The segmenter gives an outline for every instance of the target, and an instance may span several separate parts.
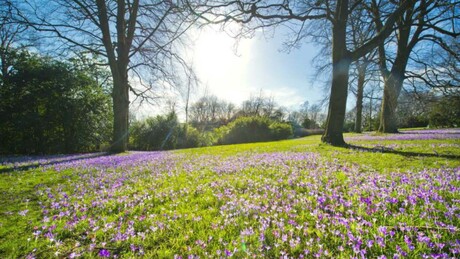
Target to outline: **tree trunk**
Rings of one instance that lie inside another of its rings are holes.
[[[406,19],[401,19],[398,21],[397,42],[397,47],[396,56],[391,71],[386,70],[386,65],[385,50],[382,43],[379,47],[379,53],[382,73],[384,78],[384,93],[382,101],[380,123],[378,131],[384,133],[396,133],[398,132],[396,115],[397,101],[402,88],[403,82],[405,78],[404,76],[411,51],[416,43],[421,32],[419,27],[410,40],[411,34],[411,29],[414,22],[407,17],[412,15],[414,10],[415,2],[412,2],[410,6],[406,9]],[[426,7],[423,3],[422,8]]]
[[[350,65],[350,61],[345,58],[340,61],[333,65],[333,76],[329,106],[328,111],[328,115],[326,123],[326,128],[324,133],[322,137],[322,141],[330,144],[336,146],[341,146],[345,145],[343,137],[343,127],[346,109],[347,96],[348,86],[348,69]]]
[[[112,142],[111,151],[116,153],[123,152],[127,150],[128,138],[128,129],[129,107],[129,87],[127,78],[126,74],[124,75],[119,74],[119,77],[114,77],[114,85],[112,94],[113,104],[114,123],[113,126],[113,137]]]
[[[384,93],[382,101],[381,112],[380,123],[378,131],[384,133],[397,133],[398,131],[396,114],[397,102],[402,86],[403,81],[396,79],[392,73],[386,81],[385,79],[384,88]]]
[[[333,25],[333,31],[332,60],[333,64],[331,92],[328,111],[328,115],[326,123],[326,128],[321,140],[326,143],[336,146],[341,146],[345,145],[343,137],[343,125],[345,116],[348,88],[349,67],[351,62],[346,46],[346,26],[348,14],[348,0],[342,0],[337,2],[336,19]]]
[[[366,64],[360,64],[358,68],[358,74],[357,91],[356,110],[355,131],[357,133],[361,133],[362,131],[362,116],[363,100],[363,96],[365,80],[365,75],[366,69],[364,68]]]
[[[406,48],[398,45],[398,53],[392,68],[390,72],[384,75],[384,93],[382,101],[380,123],[378,131],[384,133],[396,133],[398,132],[396,115],[397,101],[402,88],[405,73],[410,51]]]

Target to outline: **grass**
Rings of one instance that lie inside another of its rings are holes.
[[[158,258],[187,257],[277,257],[281,256],[334,258],[394,256],[422,257],[435,255],[457,257],[459,251],[459,209],[456,205],[460,199],[460,143],[458,135],[441,135],[428,138],[416,135],[412,138],[401,139],[396,135],[377,135],[347,134],[346,138],[353,148],[334,147],[320,143],[320,136],[282,141],[199,148],[168,152],[130,153],[119,156],[104,156],[85,158],[15,172],[13,164],[3,164],[0,178],[0,258],[39,257],[76,257],[93,258],[110,256]]]

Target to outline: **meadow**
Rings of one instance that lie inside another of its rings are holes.
[[[409,258],[460,258],[460,129],[413,130],[395,134],[346,134],[347,148],[320,144],[320,135],[283,141],[209,147],[165,152],[131,152],[115,155],[105,153],[34,157],[1,157],[0,170],[0,258],[131,258],[135,257],[154,258]]]

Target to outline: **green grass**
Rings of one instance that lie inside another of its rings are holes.
[[[460,166],[460,151],[459,147],[460,143],[460,139],[430,140],[402,140],[396,141],[392,140],[380,141],[349,141],[349,143],[357,146],[370,147],[388,146],[394,144],[400,145],[401,147],[393,149],[399,153],[381,152],[363,152],[348,148],[331,146],[320,142],[321,136],[316,135],[303,138],[280,141],[219,146],[190,149],[175,151],[179,153],[198,155],[207,154],[225,156],[231,156],[242,153],[286,152],[284,151],[299,152],[314,152],[331,161],[335,160],[348,165],[358,164],[364,167],[380,172],[389,172],[397,170],[403,171],[412,170],[420,170],[424,168],[438,168],[443,166],[452,167],[456,167]],[[345,137],[359,136],[361,134],[349,133]],[[432,147],[432,145],[440,145],[445,144],[452,146],[440,147]]]
[[[254,193],[250,191],[265,184],[278,189],[283,196],[275,198],[276,193],[268,193],[268,200],[289,199],[289,194],[280,191],[292,190],[302,194],[306,189],[291,186],[290,181],[312,183],[325,193],[332,187],[351,193],[355,191],[349,189],[353,184],[347,171],[339,168],[356,168],[357,172],[371,177],[378,175],[393,177],[393,172],[416,172],[433,168],[460,168],[460,139],[428,140],[380,141],[370,140],[348,141],[353,145],[385,152],[373,152],[320,144],[320,136],[312,136],[304,138],[281,141],[198,148],[174,151],[175,156],[183,160],[175,161],[178,167],[164,169],[161,164],[157,166],[162,173],[153,177],[150,170],[158,165],[154,164],[146,168],[138,168],[133,172],[128,173],[128,179],[123,188],[115,189],[115,194],[133,203],[133,207],[125,208],[126,204],[111,200],[100,208],[90,208],[91,201],[100,199],[99,194],[90,193],[82,199],[72,197],[72,202],[88,205],[87,213],[96,219],[102,228],[104,222],[116,222],[121,216],[135,221],[134,227],[146,231],[153,222],[169,222],[174,215],[178,215],[177,224],[169,224],[168,229],[149,232],[145,240],[136,237],[127,242],[120,242],[108,245],[113,253],[118,253],[125,257],[135,257],[137,252],[130,252],[129,244],[141,245],[147,257],[163,257],[170,258],[175,254],[196,254],[207,257],[204,251],[214,254],[225,243],[229,247],[238,248],[240,258],[245,256],[244,250],[254,250],[259,241],[256,236],[248,236],[246,240],[241,240],[240,233],[245,229],[258,227],[258,221],[252,218],[255,214],[233,217],[224,216],[218,209],[227,204],[229,198],[219,199],[214,196],[225,188],[237,193],[241,202],[254,200],[263,204],[268,202],[260,198],[262,193]],[[88,223],[80,223],[74,231],[64,229],[67,220],[60,220],[56,223],[61,243],[60,247],[43,238],[34,238],[32,232],[44,226],[41,205],[49,209],[50,203],[46,197],[37,193],[49,191],[56,197],[62,192],[73,193],[79,188],[92,188],[84,178],[98,172],[89,170],[69,169],[60,172],[40,167],[21,172],[5,172],[0,174],[0,258],[14,258],[23,257],[30,253],[40,257],[60,256],[65,257],[80,250],[79,246],[88,247],[93,237],[97,246],[94,251],[85,253],[84,257],[96,257],[101,248],[100,244],[104,242],[110,243],[106,233],[96,230],[83,239],[83,234],[89,228]],[[257,168],[248,167],[233,173],[216,174],[213,168],[219,165],[219,161],[200,167],[200,163],[206,163],[206,157],[220,157],[220,161],[237,157],[243,158],[272,152],[310,152],[318,154],[321,166],[332,166],[336,172],[332,174],[324,168],[324,178],[303,173],[306,167],[298,162],[286,162],[290,169],[283,169],[280,164]],[[433,224],[433,222],[420,221],[417,216],[423,213],[423,207],[415,207],[411,217],[404,214],[394,218],[387,218],[380,214],[375,215],[379,224],[391,226],[403,222],[413,225]],[[332,247],[342,244],[342,239],[327,235],[327,231],[309,227],[304,234],[321,238]],[[312,224],[317,218],[298,207],[296,221]],[[299,255],[300,249],[281,246],[263,255],[268,256],[278,256],[283,249],[289,250],[291,254]],[[265,241],[273,246],[280,240],[267,231]],[[341,252],[331,249],[331,253],[346,258],[354,254],[348,250]],[[460,198],[458,193],[443,193],[444,199],[451,201]],[[125,172],[120,170],[107,174],[107,178],[119,179]],[[180,166],[189,162],[195,167],[190,173]],[[345,196],[354,204],[360,204],[359,196]],[[365,207],[353,207],[365,218]],[[369,253],[374,256],[380,253],[377,248],[370,248]],[[306,202],[315,206],[317,198],[307,198]],[[409,192],[411,186],[403,186],[400,192]],[[140,215],[151,215],[144,221],[138,220]],[[397,232],[396,240],[402,240],[404,234]],[[202,240],[207,244],[203,251],[199,249]],[[426,251],[427,247],[419,246],[414,251]],[[357,233],[360,227],[352,225],[352,232]],[[287,228],[296,235],[300,235],[295,228]],[[26,217],[18,214],[23,210],[28,210]],[[450,236],[442,234],[439,240],[444,240]],[[295,179],[285,172],[297,174]],[[216,183],[220,186],[214,189],[209,187]],[[452,182],[453,186],[460,186],[459,182]],[[279,216],[289,220],[288,214]],[[349,133],[347,137],[358,136]],[[454,220],[451,225],[460,223]],[[311,249],[318,250],[314,244]],[[410,254],[417,257],[417,252]],[[366,237],[372,237],[370,232]]]

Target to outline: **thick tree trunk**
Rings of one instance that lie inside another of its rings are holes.
[[[322,142],[328,143],[335,146],[341,146],[345,145],[343,137],[343,125],[345,116],[348,88],[349,69],[351,61],[346,46],[346,26],[348,15],[348,0],[342,0],[337,2],[336,19],[333,25],[333,32],[332,59],[333,63],[331,93],[329,103],[328,114],[325,131],[322,137]]]
[[[412,36],[412,40],[410,40],[413,22],[414,21],[407,18],[412,15],[415,7],[415,2],[412,2],[405,12],[406,16],[405,19],[401,19],[397,22],[398,26],[397,36],[397,47],[396,56],[391,71],[386,68],[386,61],[384,45],[382,43],[379,47],[380,66],[384,79],[384,91],[381,108],[380,124],[378,130],[379,132],[388,133],[396,133],[398,132],[396,115],[397,101],[402,88],[405,77],[404,76],[411,51],[416,43],[421,32],[421,27],[417,28],[416,32]],[[420,8],[424,8],[426,7],[423,3]]]
[[[405,72],[409,54],[408,50],[406,48],[399,46],[397,57],[394,63],[391,71],[384,76],[384,91],[381,108],[381,114],[379,127],[378,131],[384,133],[398,133],[396,111],[397,105],[397,101],[401,91],[403,85],[404,77],[404,72]]]
[[[397,120],[396,114],[397,102],[402,86],[402,80],[397,80],[393,75],[389,75],[391,76],[386,80],[384,84],[384,93],[382,101],[381,112],[380,123],[378,131],[384,133],[398,133]]]
[[[128,129],[129,107],[129,87],[127,78],[126,74],[125,76],[120,75],[119,79],[114,81],[114,86],[112,95],[113,101],[113,112],[114,116],[113,133],[113,137],[112,141],[111,152],[117,152],[115,153],[123,152],[127,150],[128,138]]]
[[[350,61],[345,58],[333,65],[333,77],[331,89],[331,94],[329,104],[328,114],[325,131],[322,137],[322,141],[330,144],[336,146],[342,146],[346,144],[343,137],[343,127],[346,109],[347,96],[348,88],[348,70],[350,65]]]
[[[355,128],[355,132],[360,133],[362,132],[362,116],[363,100],[363,96],[365,80],[365,75],[366,69],[363,67],[359,67],[358,70],[357,94],[356,105],[356,111]],[[365,67],[365,64],[360,65]]]

